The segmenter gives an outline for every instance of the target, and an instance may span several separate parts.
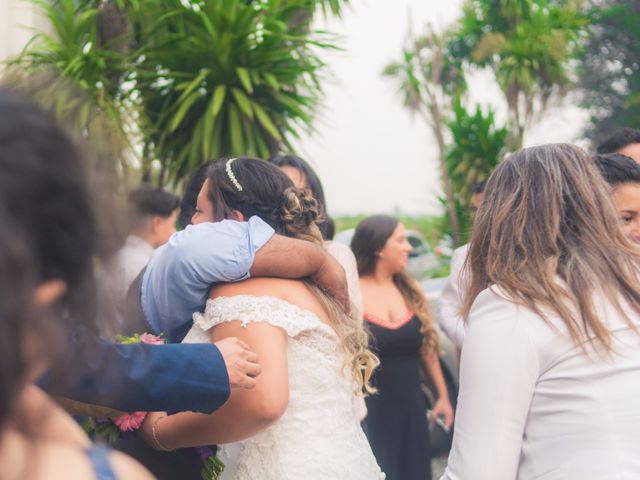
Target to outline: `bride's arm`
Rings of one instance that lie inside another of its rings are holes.
[[[143,434],[148,442],[155,448],[170,449],[235,442],[249,437],[266,428],[277,420],[284,412],[288,406],[289,390],[286,345],[286,335],[283,330],[265,323],[251,323],[244,327],[238,321],[217,325],[211,331],[213,342],[233,336],[247,343],[250,349],[257,354],[263,371],[256,379],[256,387],[250,390],[233,389],[230,398],[219,410],[209,415],[188,412],[165,417],[161,414],[150,414],[143,428]],[[155,439],[152,430],[155,423]]]

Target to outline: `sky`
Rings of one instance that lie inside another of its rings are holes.
[[[344,51],[323,53],[332,77],[325,82],[325,97],[316,121],[316,132],[303,138],[297,147],[298,153],[310,162],[322,180],[330,215],[387,213],[396,214],[438,214],[442,210],[437,198],[441,195],[435,140],[426,125],[417,117],[413,118],[402,106],[400,97],[393,82],[380,76],[384,66],[399,58],[410,23],[414,33],[419,33],[428,22],[441,29],[456,20],[461,12],[461,0],[352,0],[342,19],[323,20],[320,26],[340,35],[339,44]],[[584,143],[579,136],[587,117],[585,112],[572,105],[572,98],[552,106],[541,120],[526,133],[525,146],[560,141]],[[499,123],[506,121],[506,106],[491,74],[486,73],[470,78],[469,102],[493,106]]]

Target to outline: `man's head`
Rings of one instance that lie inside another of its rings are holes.
[[[611,186],[615,205],[623,224],[623,228],[626,234],[636,242],[640,242],[640,165],[629,157],[618,154],[604,154],[595,156],[595,161],[607,183]]]
[[[128,200],[131,216],[131,232],[138,236],[155,248],[163,245],[176,230],[175,225],[180,201],[178,197],[161,189],[142,185],[129,193]]]
[[[616,153],[624,155],[631,158],[640,164],[640,130],[631,128],[622,128],[617,130],[608,138],[598,146],[597,151],[598,154],[603,154]]]

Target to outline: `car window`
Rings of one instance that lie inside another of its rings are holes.
[[[408,242],[412,245],[413,249],[409,256],[412,257],[420,256],[429,252],[429,248],[427,243],[420,237],[408,233],[407,238]]]

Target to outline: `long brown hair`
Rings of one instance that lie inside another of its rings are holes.
[[[357,263],[359,276],[372,275],[375,271],[379,253],[384,247],[387,241],[392,235],[399,223],[397,218],[387,215],[376,215],[364,219],[357,226],[351,242],[351,248],[354,253]],[[400,292],[408,308],[412,310],[421,323],[421,332],[423,336],[423,347],[426,353],[438,352],[438,337],[433,325],[428,303],[416,281],[406,270],[393,275],[393,283]]]
[[[463,309],[464,317],[468,316],[474,301],[481,291],[495,284],[513,301],[526,306],[546,320],[545,312],[553,312],[561,318],[575,343],[584,347],[584,341],[594,336],[607,350],[611,351],[610,332],[597,314],[592,294],[601,293],[623,315],[630,326],[636,329],[622,308],[621,300],[626,301],[633,310],[640,314],[640,282],[638,276],[639,251],[623,233],[608,189],[591,158],[580,148],[567,144],[551,144],[519,150],[498,166],[487,183],[483,203],[476,216],[467,262],[470,272],[470,285]]]

